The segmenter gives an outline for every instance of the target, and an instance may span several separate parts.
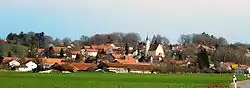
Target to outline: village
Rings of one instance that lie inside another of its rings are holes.
[[[199,56],[203,50],[209,53],[216,52],[216,47],[200,44],[187,44],[189,45],[182,44],[166,45],[152,41],[147,37],[144,41],[137,44],[136,48],[126,43],[124,47],[113,43],[108,43],[96,45],[87,45],[81,46],[81,49],[77,50],[73,49],[76,47],[73,43],[67,46],[59,46],[61,47],[50,45],[47,49],[43,48],[37,49],[35,58],[31,58],[23,57],[25,58],[14,57],[10,57],[2,56],[2,65],[1,69],[12,71],[25,72],[32,72],[45,73],[58,72],[67,73],[83,71],[102,72],[127,73],[141,73],[145,74],[170,73],[195,73],[199,72],[206,73],[235,73],[250,74],[250,66],[245,64],[236,63],[228,61],[226,62],[221,61],[216,63],[213,63],[211,58],[212,54],[207,55],[209,56],[208,64],[205,64],[206,60],[202,61],[193,58],[200,58]],[[191,56],[183,52],[189,52],[190,48],[199,55],[196,56]],[[246,47],[245,57],[248,57],[250,50]]]

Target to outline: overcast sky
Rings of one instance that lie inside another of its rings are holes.
[[[48,34],[54,37],[69,37],[77,40],[82,35],[93,35],[97,33],[126,32],[138,32],[144,37],[147,35],[151,36],[154,34],[160,34],[169,38],[172,43],[176,43],[180,35],[181,34],[185,34],[206,32],[210,34],[214,34],[216,36],[222,36],[229,40],[229,42],[237,42],[250,43],[250,0],[0,0],[0,37],[5,38],[9,32],[16,32],[18,33],[22,31],[26,32],[30,31],[39,32],[43,31]]]

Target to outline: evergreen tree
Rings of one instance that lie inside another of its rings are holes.
[[[59,55],[60,59],[62,57],[64,57],[64,52],[63,47],[60,51],[60,57]]]
[[[201,69],[205,68],[209,68],[209,61],[208,54],[206,50],[207,49],[205,49],[202,47],[200,47],[200,52],[198,54],[198,58],[199,68]]]
[[[129,48],[128,43],[126,43],[125,48],[125,54],[128,55],[129,53]]]
[[[0,56],[0,65],[3,61],[4,57],[1,55]]]

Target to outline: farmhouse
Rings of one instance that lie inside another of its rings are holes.
[[[153,67],[152,64],[144,63],[137,63],[131,64],[115,63],[104,63],[106,62],[100,64],[100,65],[112,72],[119,73],[151,73],[153,71]]]

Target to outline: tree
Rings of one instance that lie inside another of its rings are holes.
[[[123,33],[116,32],[109,34],[110,40],[112,43],[120,44],[122,42],[122,38],[123,39],[125,34]]]
[[[90,44],[95,44],[96,45],[105,44],[109,42],[108,35],[104,34],[97,34],[95,35],[91,37],[90,36],[89,43]]]
[[[82,35],[80,39],[82,41],[88,41],[89,39],[89,37],[84,35]]]
[[[53,38],[50,36],[44,36],[44,39],[41,47],[44,48],[45,48],[49,47],[50,43],[51,45],[53,41]]]
[[[201,47],[200,46],[200,50],[198,54],[198,59],[199,67],[200,69],[209,68],[209,61],[208,54],[205,48]]]
[[[71,43],[71,39],[67,37],[62,40],[64,46],[69,46]]]
[[[162,36],[158,34],[158,35],[155,36],[155,34],[152,39],[152,43],[160,44],[164,45],[168,45],[170,43],[169,39],[164,36]]]
[[[62,41],[58,38],[54,39],[56,40],[53,40],[52,44],[55,46],[61,46],[62,45]]]
[[[228,45],[228,44],[227,40],[223,37],[219,37],[218,40],[218,45]]]
[[[170,43],[169,39],[164,36],[163,38],[162,36],[161,43],[163,45],[168,45]]]
[[[139,34],[137,33],[126,33],[123,39],[122,40],[122,41],[131,45],[132,46],[136,45],[141,39]]]
[[[3,53],[2,51],[2,56],[13,56],[21,58],[26,57],[28,53],[27,54],[28,47],[22,45],[8,44],[4,44],[2,45],[2,49]]]
[[[85,42],[80,40],[76,40],[71,43],[75,46],[71,48],[73,49],[71,50],[80,50],[81,49],[84,44],[85,46]]]
[[[78,61],[82,61],[83,56],[79,54],[76,54],[76,56],[75,60]]]
[[[64,57],[64,52],[63,47],[60,51],[60,57],[59,55],[60,58]]]
[[[54,53],[53,46],[48,47],[50,48],[45,49],[45,55],[44,56],[49,58],[53,58],[54,57]]]
[[[0,54],[0,65],[3,61],[4,57]]]
[[[180,44],[188,44],[192,43],[192,35],[181,35],[178,41]]]
[[[129,47],[127,43],[126,42],[125,49],[125,55],[128,55],[129,53]]]

